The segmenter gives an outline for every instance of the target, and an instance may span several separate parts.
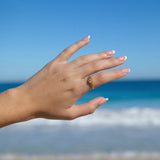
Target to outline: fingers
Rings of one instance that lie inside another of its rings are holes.
[[[121,78],[127,75],[130,70],[129,68],[123,68],[121,69],[116,69],[111,71],[101,72],[100,72],[96,74],[92,75],[93,83],[94,87],[97,87],[111,81]],[[85,89],[83,90],[86,90],[83,92],[88,92],[86,91],[90,90],[90,86],[87,83],[87,78],[85,78],[84,86],[85,85],[87,86],[83,88]]]
[[[57,59],[59,59],[61,61],[66,61],[77,51],[84,46],[89,43],[90,36],[88,36],[83,39],[77,42],[65,49],[58,55]]]
[[[124,63],[127,58],[126,56],[122,56],[120,57],[114,58],[106,60],[100,60],[94,61],[83,66],[78,70],[80,70],[80,74],[81,74],[83,78],[87,76],[97,72],[103,70],[115,67],[120,65]]]
[[[115,52],[116,51],[112,50],[110,51],[102,52],[93,54],[87,55],[82,56],[70,62],[70,65],[75,65],[76,67],[80,67],[81,66],[89,63],[96,60],[105,59],[111,58]]]
[[[78,117],[83,116],[90,114],[92,114],[97,108],[98,107],[103,104],[107,101],[108,101],[108,98],[98,97],[94,99],[93,99],[90,101],[86,103],[78,105],[74,105],[69,109],[70,115],[70,119],[74,119]]]

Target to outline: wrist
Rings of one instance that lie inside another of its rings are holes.
[[[1,111],[0,117],[1,115],[0,122],[0,126],[4,126],[15,123],[20,122],[21,122],[35,118],[34,117],[34,111],[28,100],[27,96],[23,90],[21,90],[21,87],[17,87],[17,88],[10,89],[5,91],[6,92],[1,93],[1,100],[2,100],[0,105]]]
[[[18,114],[23,116],[19,116],[23,119],[20,121],[24,121],[29,120],[34,118],[35,111],[28,94],[27,94],[25,90],[23,90],[23,87],[19,86],[19,87],[11,89],[10,89],[9,93],[10,91],[10,97],[12,98],[13,102],[15,105],[15,107],[17,111],[17,113],[20,113]]]

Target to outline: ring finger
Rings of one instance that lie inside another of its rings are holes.
[[[96,74],[92,75],[93,83],[94,87],[97,87],[108,82],[121,78],[124,76],[126,76],[130,70],[129,68],[123,68],[121,69],[117,69],[110,71],[100,72]],[[83,82],[84,84],[84,86],[88,85],[86,86],[88,87],[84,87],[85,92],[84,90],[85,93],[90,90],[90,87],[87,82],[88,80],[88,78],[86,77]]]

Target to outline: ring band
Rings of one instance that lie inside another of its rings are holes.
[[[90,75],[87,80],[88,83],[91,89],[94,89],[93,79]]]

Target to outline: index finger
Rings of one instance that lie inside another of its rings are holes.
[[[78,41],[62,51],[58,56],[57,58],[61,60],[59,61],[66,61],[77,51],[84,46],[89,43],[90,36],[88,36],[83,39]]]

